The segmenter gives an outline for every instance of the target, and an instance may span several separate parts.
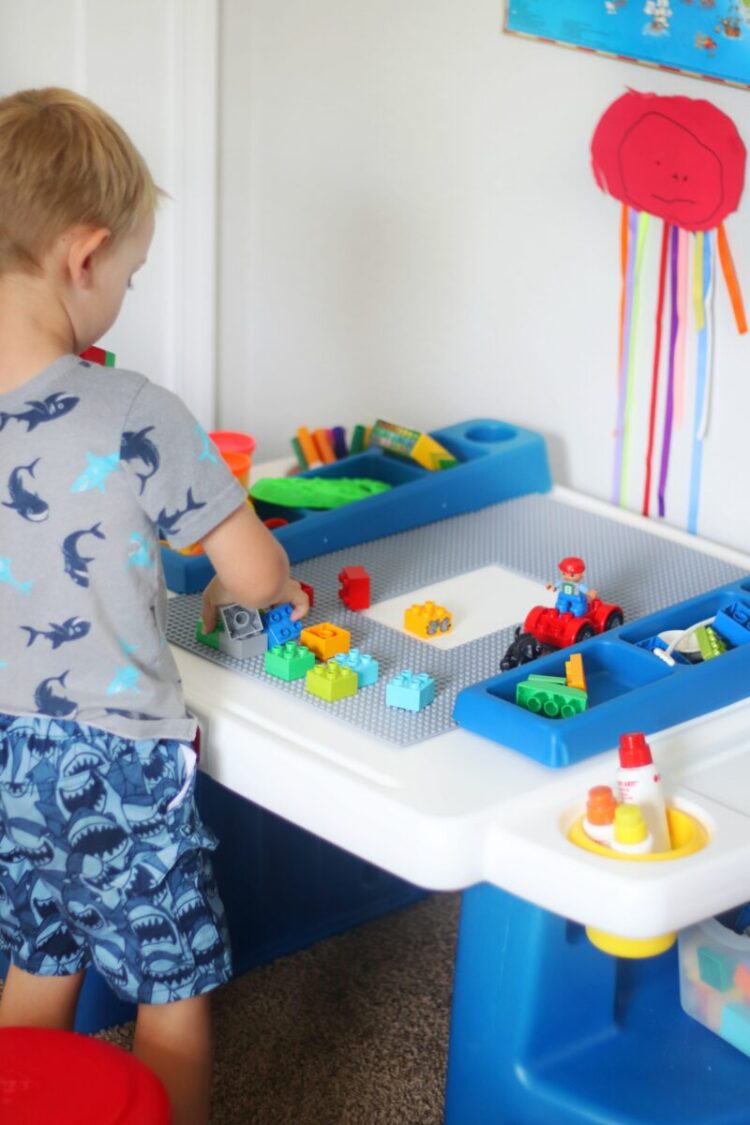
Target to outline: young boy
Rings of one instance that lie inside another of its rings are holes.
[[[135,373],[91,366],[77,357],[113,325],[134,274],[147,260],[158,193],[144,162],[124,132],[98,107],[66,90],[25,91],[0,101],[0,736],[0,947],[12,960],[0,1005],[0,1025],[71,1027],[86,965],[94,964],[120,996],[138,1002],[134,1051],[162,1078],[172,1102],[175,1125],[200,1125],[208,1119],[211,1047],[209,993],[231,973],[225,923],[207,855],[217,842],[201,824],[193,802],[195,722],[185,709],[179,677],[164,635],[165,595],[158,550],[159,528],[176,548],[201,540],[218,574],[204,594],[204,627],[213,629],[217,605],[235,601],[252,606],[292,602],[298,619],[309,606],[280,546],[246,504],[243,492],[180,399]]]

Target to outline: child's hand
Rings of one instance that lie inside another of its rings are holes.
[[[308,613],[310,606],[308,594],[302,588],[299,582],[290,577],[287,581],[283,594],[279,598],[276,604],[291,603],[294,608],[290,618],[294,621],[300,620]]]
[[[218,607],[233,604],[236,600],[231,593],[218,577],[215,575],[203,591],[201,618],[204,632],[209,633],[216,627]],[[273,604],[291,603],[293,607],[292,620],[300,620],[309,612],[309,598],[298,582],[288,577],[282,590]]]
[[[213,631],[217,623],[217,610],[219,606],[232,604],[235,600],[227,589],[221,582],[218,576],[214,576],[203,591],[201,617],[205,634]]]

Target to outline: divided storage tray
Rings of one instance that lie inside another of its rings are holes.
[[[348,477],[371,478],[394,486],[388,491],[331,511],[288,508],[260,502],[254,504],[261,519],[280,518],[289,522],[273,531],[294,563],[534,492],[547,492],[552,487],[545,443],[539,434],[492,419],[473,419],[431,433],[461,464],[447,470],[432,472],[407,459],[395,456],[375,447],[333,463],[310,470],[302,476],[337,478]],[[177,593],[195,593],[203,589],[215,572],[206,556],[184,555],[163,546],[162,557],[167,586]]]
[[[750,694],[750,631],[739,625],[733,648],[714,658],[695,665],[677,664],[671,667],[638,644],[664,631],[683,630],[731,606],[735,608],[737,618],[750,620],[750,578],[712,590],[572,647],[553,653],[462,690],[457,697],[452,718],[465,728],[555,768],[575,763],[616,745],[620,734],[631,729],[651,733],[730,704]],[[567,719],[550,719],[515,704],[516,685],[532,674],[565,676],[565,662],[573,651],[582,654],[588,693],[588,710]]]

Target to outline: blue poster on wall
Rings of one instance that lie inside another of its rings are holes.
[[[750,0],[506,0],[505,31],[628,60],[750,88]]]

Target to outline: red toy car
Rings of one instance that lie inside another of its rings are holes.
[[[535,606],[528,614],[524,622],[523,631],[532,634],[539,643],[557,648],[567,647],[623,624],[624,616],[620,606],[605,603],[598,598],[593,598],[589,603],[587,611],[583,616],[575,616],[569,612],[561,613],[553,607]]]
[[[623,624],[624,616],[619,606],[602,602],[599,598],[593,598],[589,603],[587,613],[578,618],[569,612],[561,613],[554,607],[536,606],[528,613],[522,628],[519,627],[500,664],[501,670],[505,671],[530,662],[545,654],[583,641],[597,634]]]

